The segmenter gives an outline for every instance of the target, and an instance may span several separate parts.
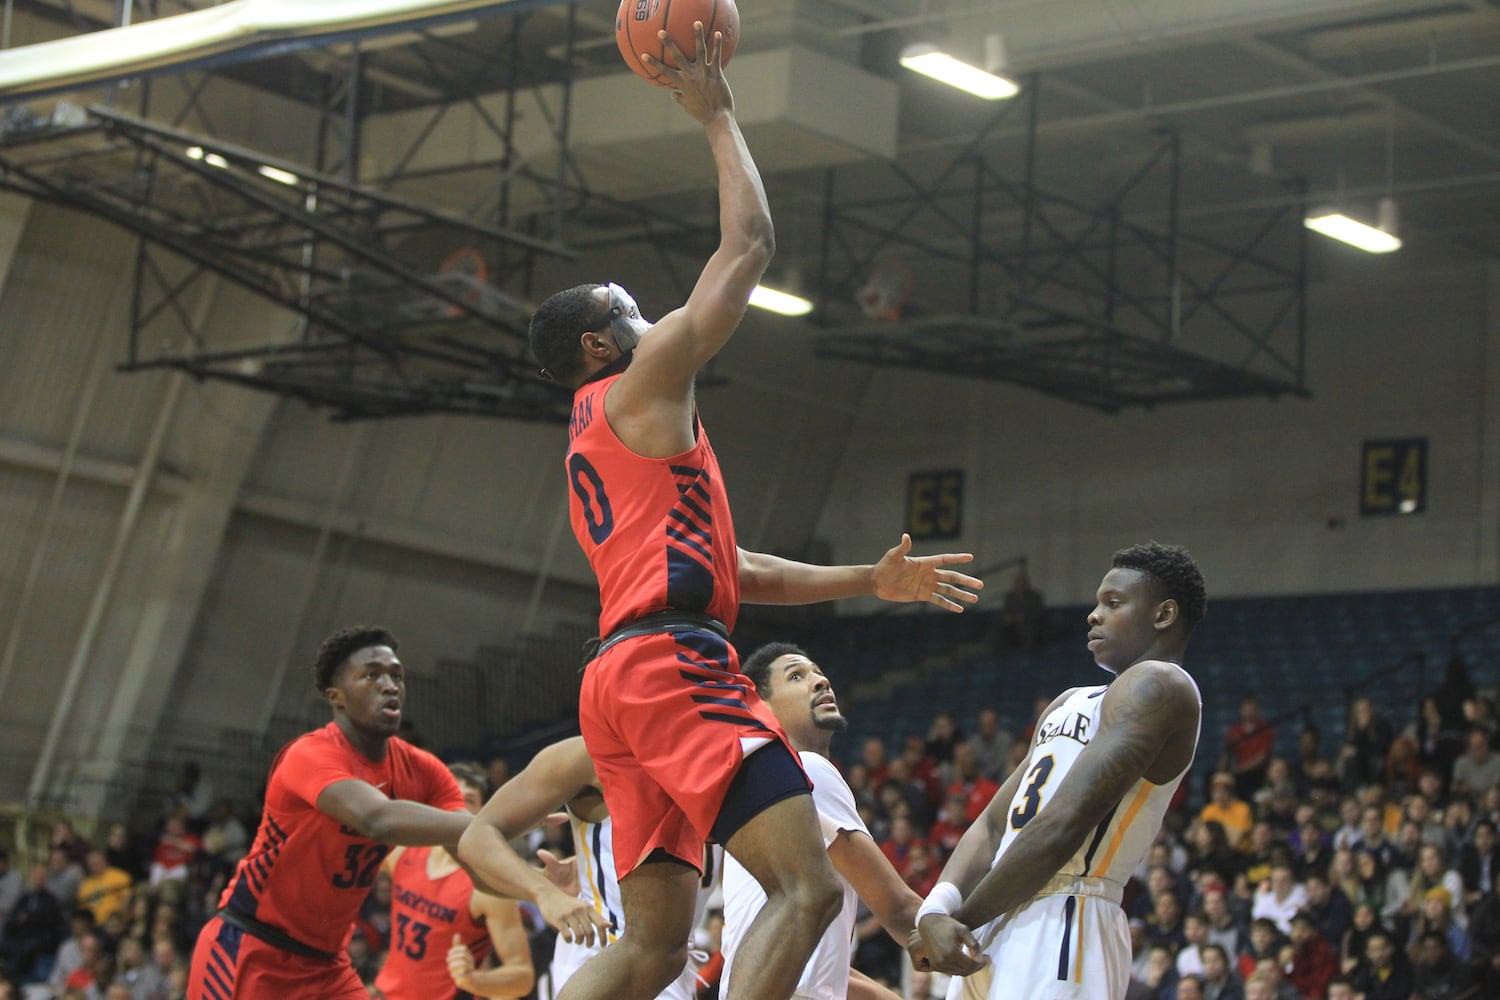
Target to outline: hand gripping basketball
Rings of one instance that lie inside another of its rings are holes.
[[[716,32],[711,54],[705,35],[703,22],[694,22],[696,57],[690,62],[665,31],[659,31],[658,36],[666,52],[681,68],[677,69],[645,53],[641,55],[642,63],[669,81],[673,89],[673,99],[700,123],[706,124],[715,116],[722,113],[734,114],[733,97],[723,73],[722,57],[724,40],[722,33]]]

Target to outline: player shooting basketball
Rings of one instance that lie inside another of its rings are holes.
[[[705,838],[723,844],[765,889],[767,902],[746,935],[727,995],[734,1000],[789,997],[814,946],[841,906],[841,890],[823,845],[806,777],[778,724],[743,674],[728,636],[742,601],[793,605],[870,594],[894,601],[927,601],[956,612],[976,599],[980,581],[943,567],[972,559],[968,554],[911,558],[908,537],[872,566],[817,567],[738,549],[720,468],[694,408],[694,375],[732,336],[774,251],[774,231],[761,180],[736,122],[733,98],[722,71],[722,35],[707,41],[700,21],[692,61],[661,31],[664,48],[680,70],[645,55],[642,62],[671,81],[676,102],[704,127],[719,178],[721,240],[684,305],[650,326],[622,287],[590,283],[557,293],[536,310],[530,332],[532,349],[551,376],[575,390],[567,463],[571,524],[600,584],[602,646],[584,674],[579,721],[614,823],[614,850],[627,929],[619,939],[576,973],[562,992],[563,998],[653,998],[683,970]]]

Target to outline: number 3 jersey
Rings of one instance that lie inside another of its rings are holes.
[[[667,609],[709,615],[732,630],[739,606],[737,546],[728,500],[717,459],[701,423],[694,417],[695,443],[691,449],[669,458],[655,459],[636,455],[618,439],[604,415],[604,398],[618,375],[583,384],[575,393],[566,459],[571,527],[600,584],[600,636],[606,636],[625,624],[652,613]]]
[[[1107,686],[1076,688],[1038,723],[1036,739],[1027,770],[1009,808],[1005,833],[994,858],[997,862],[1029,820],[1046,806],[1083,750],[1099,730],[1102,704]],[[1113,807],[1073,856],[1059,870],[1056,881],[1071,878],[1105,879],[1122,888],[1155,838],[1172,797],[1186,769],[1166,784],[1156,785],[1143,779],[1137,781]]]
[[[389,849],[318,810],[316,801],[323,790],[336,782],[353,779],[367,782],[389,798],[416,801],[447,811],[466,811],[460,788],[438,758],[396,737],[387,740],[385,760],[374,762],[357,751],[333,722],[287,744],[271,766],[261,823],[249,854],[239,864],[219,904],[282,931],[303,944],[325,952],[338,953],[346,949],[359,910]]]
[[[397,860],[392,877],[392,921],[390,950],[375,985],[388,1000],[437,1000],[458,995],[445,958],[455,935],[468,948],[477,968],[490,953],[490,939],[486,923],[472,914],[470,904],[474,889],[469,876],[459,868],[437,879],[428,875],[428,861],[434,847],[408,847]]]

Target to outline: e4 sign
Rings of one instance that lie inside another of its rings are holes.
[[[1394,440],[1366,441],[1362,447],[1360,511],[1364,515],[1407,514],[1423,512],[1426,506],[1427,462],[1427,442],[1425,438]]]

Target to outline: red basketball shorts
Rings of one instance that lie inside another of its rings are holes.
[[[595,766],[612,820],[616,875],[622,879],[656,849],[697,868],[728,788],[745,757],[743,740],[787,742],[778,722],[740,669],[738,655],[731,643],[711,632],[656,633],[619,642],[589,664],[582,683],[579,711],[581,731]]]
[[[200,933],[193,953],[186,994],[188,1000],[367,1000],[369,994],[345,955],[337,963],[294,955],[264,942],[214,916]]]

